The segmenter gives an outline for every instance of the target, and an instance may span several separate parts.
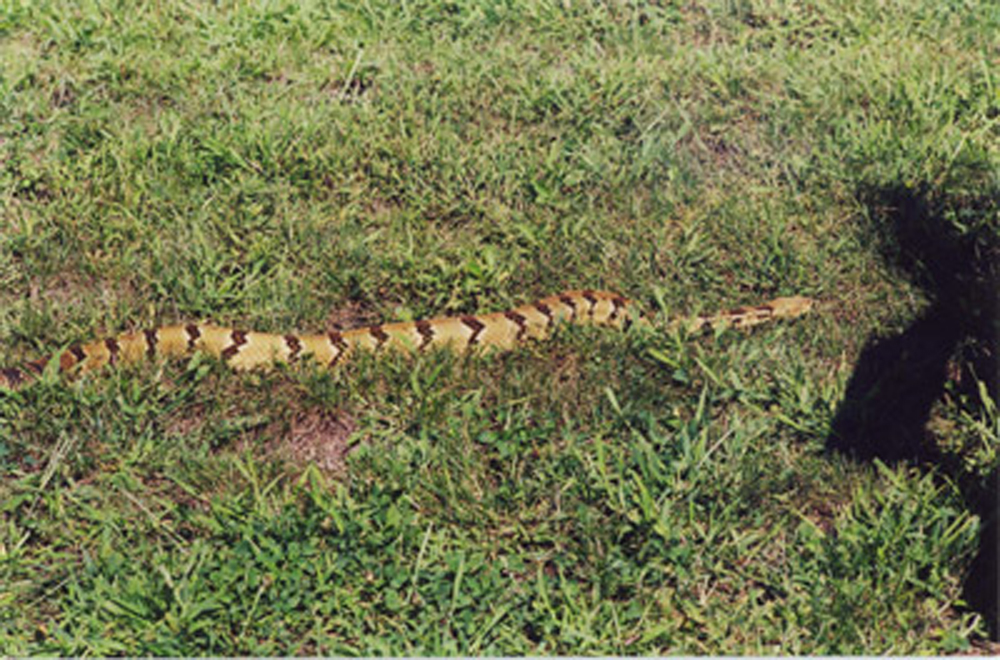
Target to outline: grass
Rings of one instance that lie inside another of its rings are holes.
[[[935,407],[934,433],[962,462],[962,472],[848,459],[823,450],[854,362],[867,339],[903,328],[926,304],[921,288],[884,259],[873,192],[910,189],[936,205],[952,233],[991,239],[1000,231],[990,191],[1000,189],[1000,81],[997,76],[1000,11],[990,1],[614,3],[526,0],[383,2],[1,2],[0,19],[0,333],[7,365],[107,333],[200,317],[268,331],[498,309],[570,287],[609,288],[671,317],[798,293],[822,300],[822,311],[797,323],[702,338],[573,330],[509,355],[465,360],[443,355],[359,361],[336,373],[297,371],[236,375],[209,361],[121,369],[77,382],[50,380],[0,402],[0,649],[11,655],[938,653],[966,652],[986,631],[982,617],[962,606],[961,584],[981,527],[959,484],[997,470],[996,405],[951,396]],[[316,421],[320,441],[351,444],[342,469],[324,469],[286,449],[316,419],[336,419],[347,440]]]

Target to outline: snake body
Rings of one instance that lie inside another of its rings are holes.
[[[241,330],[204,323],[190,323],[122,334],[85,344],[75,345],[53,356],[0,370],[0,389],[18,389],[37,379],[51,361],[56,360],[60,372],[91,372],[110,364],[131,364],[147,358],[181,357],[200,352],[216,357],[239,371],[309,358],[322,365],[335,367],[357,350],[399,350],[414,352],[435,348],[448,348],[459,353],[485,349],[508,350],[527,340],[546,338],[557,324],[563,322],[625,328],[636,320],[648,323],[635,313],[635,304],[618,294],[591,290],[574,290],[541,299],[536,302],[505,311],[480,315],[467,315],[375,325],[341,332],[335,331],[323,334],[275,334]],[[724,325],[745,328],[776,319],[796,317],[810,311],[812,300],[800,297],[777,298],[760,306],[744,307],[712,315],[697,316],[672,322],[669,327],[695,332]]]

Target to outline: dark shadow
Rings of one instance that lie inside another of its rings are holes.
[[[968,506],[983,521],[979,547],[965,580],[963,597],[970,607],[984,616],[992,639],[1000,637],[997,512],[1000,505],[996,471],[986,480],[966,472],[959,457],[942,454],[927,429],[933,405],[946,394],[974,407],[978,401],[978,382],[984,382],[992,400],[997,401],[1000,366],[998,362],[998,300],[1000,289],[1000,253],[995,228],[988,224],[989,215],[1000,209],[996,196],[967,200],[963,208],[968,218],[987,218],[979,232],[955,221],[954,199],[947,208],[924,191],[892,189],[863,191],[862,197],[875,224],[873,228],[885,258],[925,291],[931,303],[928,309],[906,329],[893,335],[871,339],[863,349],[834,420],[827,447],[860,460],[907,461],[934,466],[960,485]],[[982,420],[984,411],[972,409],[972,413]]]
[[[828,440],[828,448],[844,452],[864,461],[878,458],[884,462],[911,461],[931,461],[938,458],[925,428],[933,405],[944,393],[949,360],[955,352],[961,337],[946,310],[934,305],[901,333],[894,336],[870,340],[861,353],[833,425],[834,432]]]

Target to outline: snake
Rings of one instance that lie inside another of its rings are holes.
[[[125,333],[92,342],[72,345],[56,354],[0,370],[0,390],[14,391],[37,381],[53,361],[61,374],[91,373],[109,365],[135,364],[145,359],[187,357],[199,352],[221,360],[238,371],[308,360],[333,369],[358,351],[402,350],[410,353],[442,348],[462,353],[490,350],[508,351],[527,341],[546,339],[559,324],[594,325],[628,330],[633,324],[652,325],[631,300],[613,292],[589,290],[569,290],[519,307],[495,313],[458,315],[424,320],[388,323],[318,334],[256,332],[198,322],[184,323]],[[805,296],[780,297],[760,305],[741,307],[723,312],[677,319],[667,324],[667,329],[693,333],[721,327],[747,328],[774,320],[798,317],[812,309],[813,301]]]

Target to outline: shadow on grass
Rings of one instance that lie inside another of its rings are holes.
[[[906,189],[866,191],[862,196],[877,223],[880,245],[887,259],[926,291],[932,305],[908,327],[897,334],[870,340],[862,351],[833,424],[827,447],[862,460],[908,461],[935,466],[959,483],[968,506],[983,521],[979,547],[964,584],[963,600],[985,617],[991,638],[1000,637],[998,558],[998,478],[996,469],[984,480],[964,470],[959,457],[942,454],[926,428],[934,403],[944,395],[949,380],[956,380],[959,400],[978,401],[977,384],[983,381],[992,400],[998,401],[998,298],[1000,290],[1000,254],[995,225],[986,224],[979,230],[959,231],[955,222],[923,192]],[[962,207],[973,220],[997,212],[997,197],[982,197]],[[971,411],[982,420],[983,410]]]

